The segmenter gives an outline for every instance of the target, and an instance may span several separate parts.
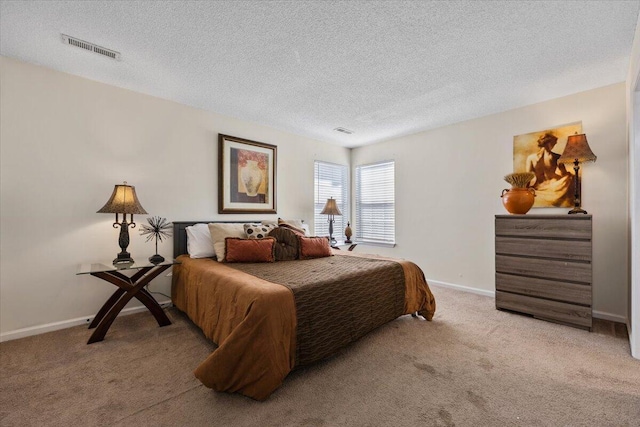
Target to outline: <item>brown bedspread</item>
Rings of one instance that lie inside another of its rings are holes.
[[[273,264],[222,264],[209,259],[191,259],[186,256],[178,257],[182,264],[174,266],[172,296],[174,304],[188,315],[218,347],[195,371],[195,375],[207,386],[219,391],[238,392],[259,400],[266,399],[281,383],[294,366],[306,364],[326,357],[381,325],[403,314],[418,311],[430,320],[435,310],[435,302],[420,270],[414,263],[370,258],[350,255],[311,260],[278,262]]]

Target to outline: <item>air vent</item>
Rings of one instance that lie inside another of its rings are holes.
[[[63,43],[93,52],[98,54],[104,56],[117,60],[121,60],[121,55],[119,52],[108,49],[94,44],[83,40],[79,39],[63,34],[61,34]]]
[[[352,134],[355,132],[350,130],[349,130],[345,128],[339,127],[338,127],[334,129],[336,131],[347,134]]]

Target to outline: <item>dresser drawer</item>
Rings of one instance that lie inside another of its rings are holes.
[[[496,236],[495,241],[495,246],[496,254],[501,254],[516,255],[551,258],[567,260],[591,261],[592,254],[591,241],[553,240],[548,239],[526,238]]]
[[[591,264],[579,262],[553,260],[547,259],[537,259],[500,255],[496,255],[496,272],[550,279],[562,281],[577,282],[587,284],[591,284],[592,277]]]
[[[566,324],[582,328],[591,328],[592,284],[592,215],[537,215],[495,215],[495,248],[496,308],[528,314],[540,319]]]
[[[496,308],[505,309],[529,314],[542,319],[566,323],[587,328],[591,328],[592,324],[591,313],[591,308],[577,305],[520,295],[496,291]]]
[[[534,297],[543,298],[589,306],[592,304],[592,291],[591,286],[580,284],[566,283],[557,281],[498,273],[496,273],[496,290],[509,292]]]
[[[529,237],[545,238],[578,239],[591,240],[591,231],[592,225],[590,217],[575,217],[570,220],[550,217],[542,219],[540,218],[533,218],[515,217],[511,216],[509,217],[496,217],[495,224],[495,230],[496,236]]]

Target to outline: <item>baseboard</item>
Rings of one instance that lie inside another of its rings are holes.
[[[485,290],[474,288],[469,287],[461,285],[444,282],[439,281],[431,279],[427,279],[427,283],[430,285],[439,286],[458,290],[491,297],[495,297],[495,291]],[[627,317],[601,311],[593,310],[592,313],[592,317],[604,320],[607,320],[625,324],[627,324]]]
[[[592,317],[594,318],[611,321],[619,323],[627,324],[627,318],[624,316],[622,316],[610,313],[594,310],[592,312]]]
[[[0,342],[3,342],[44,333],[76,326],[90,323],[93,319],[94,315],[25,328],[0,334]],[[495,297],[495,291],[479,289],[432,279],[426,279],[429,285],[444,287],[490,297]],[[627,324],[627,317],[605,312],[593,310],[592,315],[595,318]],[[127,315],[145,311],[146,307],[140,306],[123,309],[119,315]],[[636,345],[637,349],[632,349],[632,353],[636,358],[640,358],[640,345]],[[172,304],[170,300],[166,300],[158,303],[164,308]]]
[[[484,290],[465,286],[461,285],[444,282],[439,281],[431,279],[427,279],[427,283],[430,285],[438,286],[460,290],[466,292],[482,295],[484,296],[495,297],[495,292],[490,290]]]
[[[92,315],[88,316],[56,322],[16,330],[0,334],[0,342],[8,341],[58,330],[76,326],[89,324],[96,315]],[[148,310],[145,306],[126,308],[121,311],[119,315],[128,315]],[[157,302],[164,308],[172,305],[171,300],[166,300]]]

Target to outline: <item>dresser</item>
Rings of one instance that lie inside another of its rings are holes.
[[[527,314],[540,319],[591,330],[592,324],[592,215],[530,215],[495,215],[495,228],[496,308]]]

